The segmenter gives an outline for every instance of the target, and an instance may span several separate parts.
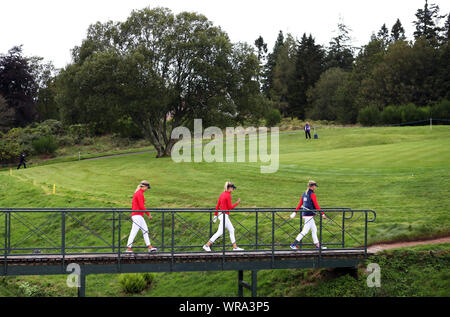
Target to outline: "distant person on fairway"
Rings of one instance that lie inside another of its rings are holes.
[[[133,252],[132,247],[133,242],[135,237],[139,230],[142,230],[144,240],[148,248],[148,252],[154,252],[158,249],[151,246],[149,237],[148,232],[148,228],[145,220],[143,216],[144,212],[142,211],[146,211],[145,214],[151,219],[153,218],[148,211],[147,213],[145,206],[144,192],[151,188],[149,182],[143,180],[137,187],[132,200],[132,222],[133,222],[130,234],[128,239],[127,246],[127,252]]]
[[[317,228],[314,221],[315,212],[311,210],[321,210],[317,202],[316,194],[314,193],[318,186],[316,182],[312,180],[308,181],[308,186],[306,190],[302,195],[301,199],[296,209],[297,210],[302,209],[302,216],[305,222],[302,232],[298,235],[293,244],[289,245],[293,249],[298,249],[298,244],[309,231],[311,230],[313,241],[316,247],[316,248],[320,248],[319,241],[317,235]],[[295,217],[298,211],[294,211],[290,216],[291,220]],[[326,220],[326,215],[322,212],[322,217]],[[326,247],[322,247],[322,249],[326,249]]]
[[[236,203],[232,206],[231,199],[231,194],[237,187],[230,182],[226,182],[224,187],[224,191],[220,196],[217,204],[216,209],[215,215],[213,220],[214,224],[219,218],[220,223],[217,231],[203,247],[204,251],[211,251],[210,246],[223,234],[224,220],[225,222],[225,228],[229,231],[230,237],[231,242],[233,246],[233,251],[243,251],[242,248],[237,247],[234,232],[234,228],[229,218],[229,210],[234,209],[240,202],[239,198]],[[223,212],[218,213],[219,209]]]
[[[26,154],[22,153],[19,158],[20,160],[19,164],[17,168],[18,169],[20,169],[21,165],[25,166],[23,167],[26,168],[26,164],[25,155]]]
[[[309,139],[311,139],[310,129],[310,125],[309,122],[306,122],[304,129],[305,131],[305,139],[307,140],[309,136]]]

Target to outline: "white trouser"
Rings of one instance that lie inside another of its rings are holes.
[[[148,246],[150,245],[150,241],[148,233],[148,228],[146,223],[144,217],[139,215],[134,215],[136,216],[132,216],[132,222],[133,222],[130,234],[128,240],[127,246],[130,248],[132,247],[132,244],[139,230],[141,230],[142,231],[144,240],[147,246]]]
[[[317,228],[314,220],[314,216],[303,216],[304,222],[305,222],[304,225],[302,232],[298,235],[296,239],[297,241],[301,241],[306,234],[311,230],[313,240],[314,244],[320,243],[319,242],[317,235]]]
[[[231,243],[234,244],[236,241],[234,233],[234,228],[230,220],[229,219],[229,215],[225,214],[225,228],[229,231]],[[224,215],[222,212],[222,214],[218,216],[219,222],[220,220],[219,226],[217,231],[210,239],[210,240],[213,244],[216,240],[218,238],[223,235],[223,219]]]

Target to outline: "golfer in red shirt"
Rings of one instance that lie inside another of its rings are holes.
[[[237,247],[234,232],[234,228],[229,218],[229,210],[234,209],[240,202],[239,198],[236,203],[232,206],[231,199],[231,194],[237,187],[230,182],[226,182],[224,188],[224,192],[220,196],[216,208],[216,210],[213,222],[215,222],[218,217],[220,223],[217,231],[203,247],[204,251],[211,251],[210,247],[223,233],[223,228],[224,226],[223,221],[225,221],[225,228],[229,231],[231,243],[233,244],[233,251],[243,251],[242,248]],[[222,212],[218,212],[219,208]]]
[[[132,222],[133,222],[130,234],[128,239],[127,246],[128,247],[126,252],[133,252],[132,248],[132,244],[138,231],[140,230],[142,231],[144,240],[148,248],[148,252],[154,252],[158,249],[151,246],[149,237],[148,232],[148,228],[144,218],[144,212],[151,220],[152,218],[149,212],[146,211],[145,204],[144,192],[151,188],[149,182],[143,180],[137,187],[132,200]]]

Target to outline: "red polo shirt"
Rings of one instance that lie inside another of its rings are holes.
[[[145,205],[144,191],[141,189],[138,190],[138,191],[134,193],[132,201],[132,210],[146,210]],[[132,212],[132,216],[138,215],[143,216],[144,212]],[[149,212],[145,212],[148,216],[150,215]]]
[[[220,195],[216,208],[215,216],[219,215],[218,214],[218,210],[225,211],[230,210],[234,208],[239,204],[237,203],[236,203],[233,205],[232,206],[231,199],[231,194],[229,191],[225,191]],[[227,214],[229,214],[229,212],[224,212]]]

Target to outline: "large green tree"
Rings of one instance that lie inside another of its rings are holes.
[[[231,43],[226,33],[211,23],[205,16],[194,13],[185,12],[175,15],[167,8],[147,8],[132,12],[125,22],[96,23],[89,28],[87,37],[80,46],[73,49],[74,63],[66,68],[59,77],[58,101],[62,109],[63,118],[68,122],[95,123],[101,131],[107,129],[111,121],[119,120],[125,116],[130,118],[156,148],[158,157],[170,155],[175,140],[171,139],[171,129],[181,125],[190,125],[195,118],[204,119],[204,125],[224,125],[241,121],[261,114],[260,108],[263,103],[260,94],[258,81],[259,63],[253,49],[247,45]]]
[[[4,112],[10,118],[12,111],[13,113],[14,121],[8,120],[12,126],[24,126],[34,121],[36,114],[36,95],[38,87],[36,80],[33,74],[33,69],[28,58],[23,56],[22,50],[22,46],[15,46],[8,51],[8,54],[0,54],[0,94],[6,99],[8,110]]]

